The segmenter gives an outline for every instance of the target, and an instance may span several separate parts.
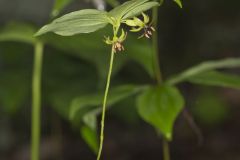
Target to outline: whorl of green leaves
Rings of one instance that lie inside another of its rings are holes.
[[[53,32],[60,35],[65,36],[69,36],[82,33],[88,33],[96,31],[104,27],[108,24],[113,24],[113,18],[116,22],[120,22],[125,19],[130,18],[139,14],[142,12],[152,8],[152,7],[160,5],[159,4],[159,3],[147,0],[134,0],[123,3],[122,5],[121,5],[115,8],[109,12],[101,11],[94,9],[86,9],[78,11],[72,12],[54,20],[53,22],[42,27],[34,36],[38,36],[44,34],[48,32]]]

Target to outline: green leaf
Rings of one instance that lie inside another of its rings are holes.
[[[97,118],[98,112],[99,114],[101,110],[99,109],[95,109],[91,111],[86,113],[83,117],[83,121],[87,126],[93,130],[96,130],[97,126]]]
[[[71,104],[69,116],[72,121],[74,119],[77,114],[78,116],[76,117],[83,117],[83,116],[91,111],[97,114],[101,112],[101,108],[97,108],[98,111],[95,111],[96,107],[96,106],[100,106],[102,103],[103,93],[101,92],[97,94],[95,94],[83,96],[78,97],[73,100]],[[121,86],[111,89],[109,93],[108,104],[106,105],[110,106],[132,95],[138,92],[144,88],[143,86],[128,85],[125,85]],[[89,125],[90,127],[92,126],[90,125]]]
[[[174,2],[176,2],[180,8],[184,8],[183,7],[181,0],[174,0]]]
[[[97,153],[98,149],[98,140],[96,130],[92,130],[92,129],[86,126],[83,126],[81,129],[81,135],[82,137],[88,145],[94,152],[95,153]]]
[[[171,141],[172,137],[172,132],[174,123],[177,117],[184,106],[184,100],[178,89],[172,86],[162,85],[163,86],[151,87],[149,88],[142,93],[137,99],[137,108],[140,115],[143,119],[144,120],[153,126],[164,135],[164,137]]]
[[[4,28],[0,30],[0,41],[11,41],[22,42],[31,44],[35,43],[35,39],[36,40],[33,36],[36,30],[33,26],[27,24],[15,22],[14,22],[7,24]]]
[[[131,0],[133,1],[128,1],[119,6],[115,8],[109,12],[109,16],[119,20],[123,20],[139,14],[142,12],[147,10],[155,6],[157,6],[160,4],[156,2],[149,2],[149,0]]]
[[[117,7],[116,7],[109,12],[109,16],[112,17],[116,18],[117,19],[121,19],[124,15],[125,14],[130,11],[137,6],[142,4],[150,0],[130,0],[132,1],[128,1],[124,3]]]
[[[52,14],[51,12],[52,17],[54,17],[58,15],[63,8],[64,8],[74,0],[55,0],[54,6],[52,10]]]
[[[82,33],[88,33],[93,32],[102,28],[106,26],[109,22],[109,20],[106,12],[93,9],[84,9],[86,10],[75,11],[58,18],[51,23],[42,27],[36,34],[35,36],[38,36],[44,34],[48,32],[53,32],[60,35],[65,36],[69,36]]]
[[[209,72],[205,72],[188,78],[187,81],[191,82],[192,83],[207,85],[215,86],[228,87],[238,89],[240,89],[240,76],[239,76],[228,74],[223,73],[215,71],[211,71]]]
[[[174,77],[168,80],[167,83],[173,85],[179,83],[183,81],[185,81],[189,78],[197,75],[206,72],[218,69],[227,68],[233,68],[240,67],[240,58],[229,58],[227,59],[219,60],[204,62],[196,66],[190,68]]]
[[[159,6],[159,3],[157,2],[149,2],[145,3],[141,5],[137,6],[134,8],[129,12],[124,15],[122,19],[127,19],[138,15],[145,11],[150,9],[156,6]]]

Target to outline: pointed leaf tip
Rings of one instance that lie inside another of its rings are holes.
[[[163,134],[163,135],[166,139],[170,141],[172,138],[173,127],[176,119],[179,114],[184,106],[184,100],[181,94],[178,90],[178,89],[172,86],[164,85],[160,86],[162,87],[151,87],[144,91],[137,99],[137,107],[139,114],[142,118],[144,120],[150,124]]]
[[[97,10],[95,9],[86,9],[78,11],[72,12],[61,17],[56,19],[51,23],[42,27],[35,35],[35,36],[39,36],[48,32],[53,32],[60,35],[65,36],[71,36],[77,34],[84,33],[88,33],[96,31],[106,26],[109,22],[109,20],[106,12]]]
[[[121,19],[123,20],[137,16],[143,12],[152,8],[153,7],[161,5],[157,2],[152,1],[148,0],[130,0],[132,1],[128,1],[119,6],[115,8],[109,12],[109,16],[114,17],[116,19]]]
[[[183,7],[181,0],[174,0],[174,2],[176,2],[180,8],[184,8]]]

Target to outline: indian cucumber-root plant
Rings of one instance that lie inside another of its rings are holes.
[[[22,24],[18,26],[14,23],[10,23],[0,34],[0,42],[5,41],[12,41],[24,43],[33,46],[34,50],[33,57],[34,57],[33,61],[32,82],[32,106],[31,111],[32,109],[31,116],[31,159],[34,160],[39,160],[40,139],[41,123],[41,87],[42,67],[42,63],[44,48],[44,43],[40,40],[35,37],[33,37],[34,32],[36,32],[36,30],[30,26]],[[23,90],[21,94],[23,94],[24,96],[24,94]],[[26,75],[22,75],[25,76],[26,78]],[[29,86],[27,85],[28,86],[23,86],[25,87]],[[18,78],[17,81],[19,80]]]
[[[239,67],[240,65],[240,59],[236,58],[205,62],[189,69],[169,79],[163,80],[161,76],[158,54],[158,42],[157,33],[158,27],[157,23],[158,15],[158,10],[156,7],[163,3],[159,2],[147,0],[131,0],[133,1],[128,1],[108,12],[94,9],[86,9],[70,13],[56,19],[51,23],[42,27],[36,34],[37,37],[48,32],[53,32],[59,35],[68,36],[85,33],[90,33],[98,30],[108,25],[111,25],[113,34],[110,36],[103,35],[105,44],[111,45],[109,68],[104,95],[102,102],[102,109],[97,108],[89,111],[83,116],[83,120],[88,128],[84,127],[82,131],[83,135],[90,133],[88,129],[89,127],[93,132],[95,129],[96,116],[102,112],[100,136],[100,143],[96,150],[96,148],[92,141],[87,138],[86,139],[94,149],[97,154],[97,160],[100,160],[103,147],[104,135],[105,114],[107,106],[123,99],[132,94],[140,93],[139,94],[136,101],[138,113],[142,118],[144,120],[155,128],[158,133],[163,136],[163,152],[165,160],[169,160],[170,158],[168,142],[172,140],[172,136],[174,123],[177,117],[184,107],[184,98],[175,85],[185,81],[196,84],[212,85],[236,88],[240,88],[240,77],[227,74],[217,71],[217,69]],[[115,88],[115,90],[110,90],[110,95],[108,96],[110,86],[111,76],[115,55],[127,48],[127,43],[125,48],[124,46],[124,42],[127,37],[127,33],[125,25],[130,28],[130,32],[140,32],[139,37],[140,38],[144,37],[149,38],[153,35],[154,64],[155,76],[158,83],[155,85],[133,86],[129,88]],[[70,112],[70,118],[72,119],[77,111],[87,106],[99,106],[99,96],[92,97],[83,97],[81,100],[81,106],[72,105]],[[148,15],[144,12],[153,8],[153,24]],[[174,0],[181,8],[182,4],[180,0]]]
[[[120,6],[115,8],[109,12],[106,12],[93,9],[87,9],[74,12],[66,15],[55,20],[51,23],[41,28],[35,35],[38,36],[51,31],[57,34],[64,36],[70,36],[75,34],[84,33],[88,33],[93,32],[99,29],[104,27],[108,24],[112,25],[113,30],[113,34],[112,38],[108,37],[105,38],[105,43],[112,46],[110,60],[109,68],[106,85],[103,101],[102,114],[101,126],[100,137],[100,144],[98,152],[97,160],[99,160],[101,156],[103,144],[104,136],[104,127],[105,115],[107,100],[110,84],[112,70],[114,58],[116,52],[124,50],[123,43],[127,36],[127,33],[121,28],[121,35],[119,35],[119,31],[123,23],[129,26],[134,27],[131,31],[137,31],[144,30],[143,36],[149,38],[154,30],[154,28],[147,26],[149,22],[149,18],[146,14],[142,13],[147,10],[159,5],[159,3],[147,0],[135,0],[127,2]],[[134,16],[141,14],[143,15],[144,19],[143,21]]]

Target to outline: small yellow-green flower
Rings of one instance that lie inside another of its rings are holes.
[[[134,17],[131,19],[125,20],[124,23],[129,26],[132,27],[131,32],[138,32],[142,30],[145,32],[138,38],[142,38],[144,35],[146,38],[150,38],[152,36],[152,32],[155,31],[154,27],[151,26],[151,24],[149,24],[150,19],[148,18],[150,17],[143,13],[142,12],[143,20],[140,19],[136,17]]]
[[[123,51],[124,49],[124,48],[123,44],[122,44],[124,40],[125,40],[127,36],[127,32],[123,32],[125,31],[122,29],[122,33],[121,33],[120,37],[113,37],[113,38],[111,41],[110,37],[105,37],[105,40],[104,41],[106,44],[113,45],[114,52],[116,53],[118,51]]]

